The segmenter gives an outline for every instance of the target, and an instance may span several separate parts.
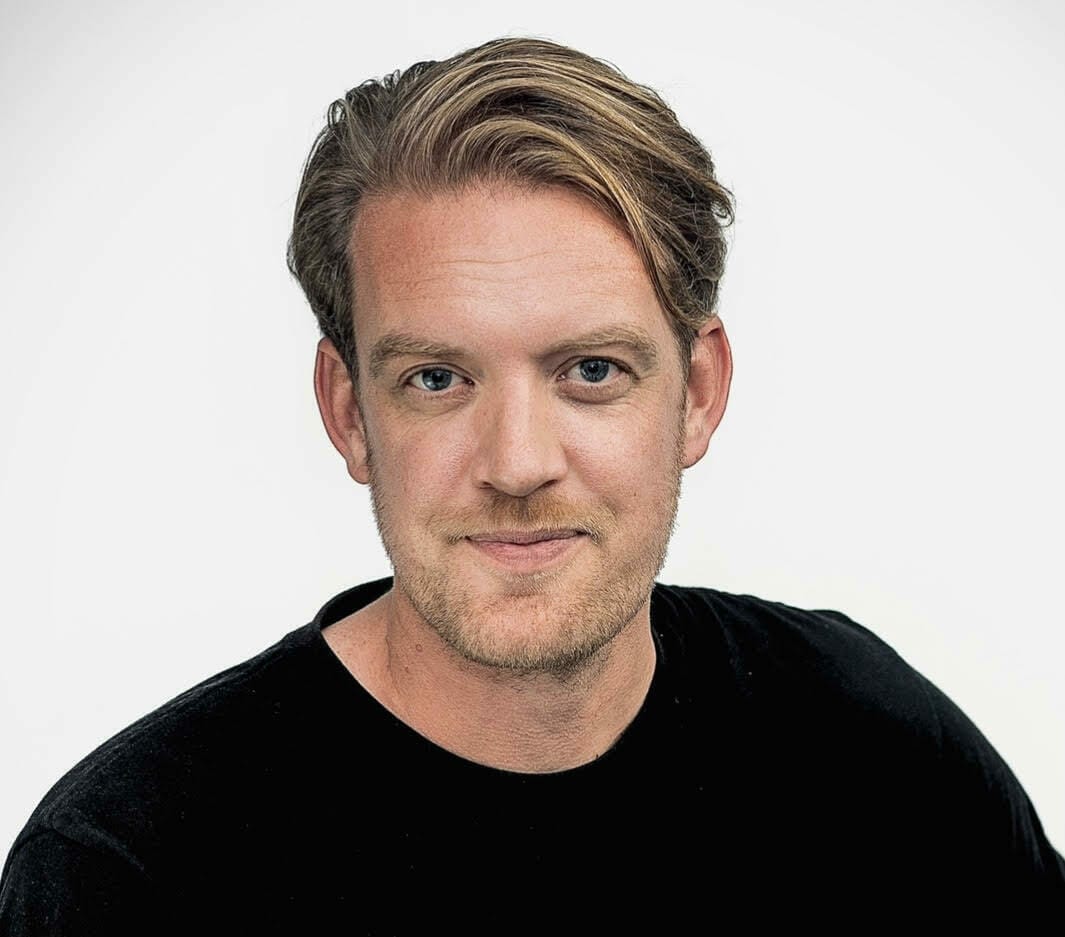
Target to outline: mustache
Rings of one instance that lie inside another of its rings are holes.
[[[432,523],[433,533],[452,543],[457,543],[467,537],[489,531],[506,529],[530,532],[545,529],[571,529],[588,534],[594,542],[602,542],[613,519],[613,513],[602,507],[583,507],[558,501],[517,499],[495,492],[491,497],[491,503],[481,510],[471,509],[436,518]]]

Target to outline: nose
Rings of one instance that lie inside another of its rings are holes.
[[[479,422],[475,475],[479,487],[489,486],[516,498],[526,497],[541,487],[564,478],[566,470],[566,455],[558,431],[556,414],[549,393],[515,380],[505,392],[499,391],[495,400],[484,400],[484,406],[474,417]]]

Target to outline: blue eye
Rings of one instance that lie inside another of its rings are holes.
[[[573,384],[587,386],[612,386],[618,383],[617,379],[611,379],[610,371],[611,367],[621,374],[631,374],[627,368],[609,359],[595,358],[584,358],[566,370],[564,377],[575,370],[579,372],[580,378],[564,378]],[[439,367],[429,367],[415,372],[408,377],[406,383],[411,383],[418,390],[428,396],[449,397],[445,392],[457,385],[455,372],[447,368]]]
[[[582,376],[588,381],[592,383],[600,383],[608,376],[609,369],[612,365],[616,367],[613,362],[603,359],[592,359],[583,359],[577,366],[580,370]]]
[[[419,389],[435,392],[447,389],[451,385],[454,372],[443,368],[433,368],[420,371],[411,376],[415,381],[424,375],[428,376],[423,385]]]

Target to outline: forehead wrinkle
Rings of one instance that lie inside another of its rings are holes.
[[[579,275],[582,281],[588,276],[606,272],[612,281],[624,277],[640,278],[647,276],[642,264],[621,265],[604,261],[580,251],[570,251],[549,248],[511,258],[468,257],[453,258],[432,256],[422,259],[410,258],[404,266],[421,270],[434,267],[444,268],[449,270],[466,266],[472,267],[499,268],[535,259],[557,257],[561,255],[571,255],[577,259],[560,268],[556,266],[540,267],[516,274],[516,279],[546,279],[573,274]],[[406,280],[414,279],[411,273],[401,273],[395,278]],[[431,276],[418,279],[440,279]]]
[[[458,258],[434,258],[433,263],[445,265],[474,264],[500,265],[514,263],[519,263],[530,259],[542,257],[559,252],[549,248],[542,250],[536,251],[516,257],[493,259],[484,257]]]
[[[542,247],[532,244],[533,251],[513,257],[473,256],[447,257],[449,248],[465,252],[462,245],[453,245],[433,229],[441,227],[434,201],[391,196],[369,199],[356,214],[347,243],[354,276],[368,286],[370,280],[390,291],[412,293],[418,281],[430,284],[446,277],[435,277],[428,271],[435,266],[442,270],[455,270],[465,266],[502,270],[506,265],[555,258],[566,261],[560,267],[548,264],[514,279],[523,281],[569,277],[576,285],[566,285],[567,290],[587,289],[590,281],[607,274],[610,282],[642,281],[650,292],[655,290],[630,237],[613,225],[606,229],[572,221],[556,225],[551,240]],[[475,250],[491,253],[505,251],[509,245],[505,222],[501,225],[490,219],[487,225],[481,224],[481,214],[475,209],[473,215],[474,229],[483,235]],[[476,274],[467,273],[470,283],[489,282],[499,278]],[[623,259],[616,255],[615,248],[622,247]],[[594,221],[605,220],[593,210]],[[404,245],[397,258],[395,245]],[[599,292],[610,294],[610,285]]]
[[[510,317],[530,316],[535,319],[555,306],[560,322],[568,312],[584,318],[583,309],[589,314],[602,312],[604,308],[616,307],[620,315],[624,308],[624,300],[619,297],[618,277],[600,281],[595,278],[584,278],[566,288],[563,295],[556,294],[557,284],[544,281],[542,291],[538,289],[543,279],[533,274],[503,281],[495,277],[468,275],[458,278],[445,274],[434,275],[426,273],[416,277],[399,277],[378,284],[372,304],[380,313],[403,316],[430,307],[436,319],[445,319],[452,315],[462,318],[470,309],[484,310],[494,307],[507,310]],[[645,302],[656,309],[660,309],[656,295],[648,282]],[[499,288],[486,293],[482,283]],[[512,288],[525,284],[518,294]]]
[[[483,284],[497,288],[493,292],[512,304],[506,295],[509,287],[523,286],[522,300],[518,304],[524,306],[531,296],[552,293],[563,286],[570,306],[577,297],[586,297],[596,301],[616,299],[620,285],[637,282],[646,288],[647,298],[655,297],[653,287],[641,268],[631,270],[604,263],[587,264],[560,282],[543,270],[517,272],[513,275],[500,275],[495,272],[506,261],[486,261],[487,269],[454,269],[461,265],[477,266],[473,261],[432,262],[409,271],[377,271],[378,299],[382,301],[381,288],[387,291],[390,298],[400,300],[425,298],[438,302],[446,302],[448,297],[461,298]],[[529,293],[524,291],[531,285],[542,288]],[[452,268],[433,272],[432,267]]]

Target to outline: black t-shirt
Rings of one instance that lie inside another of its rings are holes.
[[[391,577],[348,589],[326,603],[313,621],[251,659],[206,680],[120,732],[68,772],[42,800],[10,851],[0,889],[0,934],[421,933],[428,929],[504,933],[547,927],[558,934],[592,927],[637,929],[650,914],[659,933],[781,921],[852,925],[857,933],[888,920],[965,924],[1006,918],[1038,925],[1065,922],[1065,863],[1047,840],[1033,806],[1007,765],[959,708],[874,635],[838,612],[801,610],[749,596],[655,583],[650,612],[658,663],[645,704],[616,744],[593,763],[555,774],[521,774],[480,766],[439,748],[392,716],[361,687],[330,649],[320,631],[388,591]]]

